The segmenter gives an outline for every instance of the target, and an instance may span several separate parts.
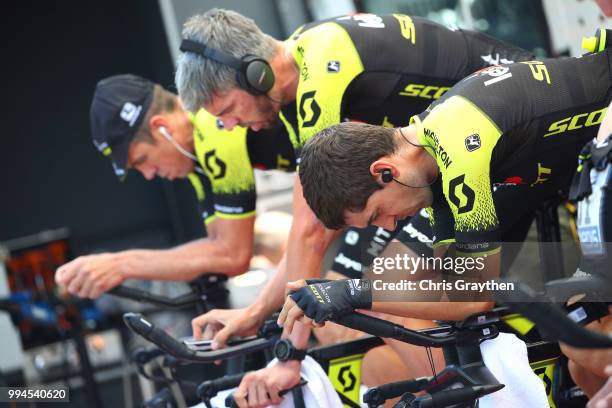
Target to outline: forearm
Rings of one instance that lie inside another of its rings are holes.
[[[327,250],[335,238],[338,234],[338,232],[325,229],[320,223],[316,222],[315,226],[311,225],[307,226],[301,225],[297,225],[295,229],[292,226],[292,231],[288,245],[287,252],[287,281],[293,281],[303,279],[319,278],[323,259]]]
[[[268,281],[253,304],[248,308],[254,313],[259,316],[265,317],[273,313],[282,306],[285,296],[287,277],[286,253],[281,260],[276,271]]]
[[[232,249],[217,240],[200,239],[174,248],[163,250],[131,250],[123,252],[121,256],[125,262],[127,279],[167,280],[184,281],[190,281],[205,273],[222,273],[232,276],[244,272],[247,265],[233,253]]]
[[[299,322],[296,322],[290,335],[289,336],[291,342],[296,348],[301,349],[306,349],[308,346],[308,342],[311,332],[311,328],[308,326]]]
[[[300,235],[294,236],[290,235],[287,253],[283,257],[277,270],[268,282],[256,300],[249,308],[253,312],[259,316],[266,316],[271,314],[282,306],[285,299],[287,281],[288,282],[301,279],[318,278],[320,274],[320,266],[326,249],[330,244],[337,233],[335,232],[330,233],[325,232],[326,237],[311,245],[300,245]],[[293,262],[288,261],[290,256]]]
[[[287,259],[288,281],[295,281],[300,279],[319,278],[321,270],[321,264],[326,251],[341,231],[327,230],[317,218],[304,199],[301,184],[298,177],[294,186],[293,203],[293,208],[294,220],[290,232],[287,250]]]

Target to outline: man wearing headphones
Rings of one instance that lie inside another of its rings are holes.
[[[293,149],[281,126],[280,132],[273,129],[256,133],[245,128],[223,129],[223,123],[202,109],[194,115],[184,110],[177,96],[143,78],[133,75],[118,75],[100,81],[97,85],[90,111],[93,141],[98,150],[111,159],[116,175],[121,179],[125,178],[128,169],[137,169],[148,181],[157,176],[170,180],[187,176],[194,186],[209,236],[168,250],[133,250],[82,256],[57,269],[56,281],[71,293],[84,297],[94,298],[129,279],[190,281],[207,272],[223,273],[231,276],[244,273],[248,268],[252,252],[256,193],[253,168],[295,171],[295,158]]]
[[[344,120],[353,120],[392,126],[406,125],[410,116],[424,110],[430,102],[442,96],[453,84],[476,70],[495,63],[532,59],[532,54],[481,34],[443,27],[426,20],[397,14],[387,16],[365,15],[345,16],[313,23],[300,27],[286,42],[279,42],[262,33],[253,21],[235,12],[215,9],[202,15],[192,17],[184,26],[180,57],[177,62],[176,85],[187,109],[196,110],[203,107],[223,120],[227,127],[241,125],[257,129],[272,126],[281,107],[291,102],[297,102],[293,121],[281,112],[280,117],[286,124],[294,147],[298,153],[304,142],[321,129]],[[301,186],[298,181],[294,190],[294,222],[291,233],[286,261],[255,303],[244,311],[228,319],[227,311],[213,311],[193,321],[195,326],[203,326],[222,345],[230,336],[247,332],[282,304],[285,284],[289,280],[317,276],[323,254],[337,233],[324,229],[303,200]],[[416,234],[405,239],[414,243]]]
[[[300,173],[305,198],[319,218],[329,228],[375,224],[383,227],[426,207],[433,218],[432,227],[436,236],[435,257],[451,261],[450,266],[434,268],[422,283],[443,282],[444,291],[403,289],[397,302],[388,302],[388,292],[374,280],[349,280],[320,283],[294,282],[279,319],[288,332],[297,320],[319,325],[326,320],[333,320],[358,308],[416,317],[431,316],[453,321],[492,306],[491,291],[514,289],[496,285],[494,280],[500,276],[500,257],[504,252],[515,223],[544,201],[560,201],[567,197],[575,170],[572,161],[579,157],[581,163],[570,194],[579,199],[578,220],[583,256],[580,268],[610,283],[612,269],[605,242],[610,240],[610,205],[607,194],[611,173],[610,124],[607,120],[612,92],[610,49],[576,58],[562,58],[503,65],[482,70],[461,81],[425,111],[413,117],[410,126],[397,129],[354,123],[342,123],[329,127],[307,142],[302,153]],[[569,366],[576,381],[589,396],[605,383],[605,367],[612,354],[609,350],[582,350],[561,346],[574,363]],[[609,300],[604,295],[598,304],[577,304],[571,313],[572,319],[599,331],[609,332],[611,327]],[[453,267],[452,260],[477,260],[472,274]],[[435,294],[429,303],[415,303],[416,295]],[[436,302],[441,296],[459,296],[463,302]],[[341,182],[333,176],[337,173],[349,173],[354,176]],[[453,285],[471,279],[479,283],[477,287]]]

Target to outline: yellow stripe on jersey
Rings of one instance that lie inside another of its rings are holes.
[[[217,212],[216,215],[218,218],[225,219],[243,219],[255,216],[256,212],[257,211],[251,211],[247,212],[238,214],[233,214]]]
[[[187,177],[191,183],[196,193],[196,198],[197,196],[198,201],[204,201],[205,197],[205,192],[201,181],[199,177],[194,173],[190,173]]]
[[[301,146],[299,139],[290,121],[286,119],[284,115],[281,110],[281,112],[279,112],[279,117],[286,129],[289,136],[290,141],[294,150],[298,150]]]

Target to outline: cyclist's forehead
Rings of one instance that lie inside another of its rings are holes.
[[[214,116],[219,117],[231,113],[236,113],[234,111],[236,107],[242,104],[243,94],[237,89],[233,89],[228,91],[215,93],[209,102],[204,105],[204,109]]]

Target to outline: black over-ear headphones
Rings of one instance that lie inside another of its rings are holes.
[[[267,94],[274,84],[274,74],[270,65],[267,61],[260,57],[248,54],[239,59],[224,52],[210,47],[203,43],[186,39],[183,39],[180,46],[180,51],[193,53],[233,68],[236,70],[236,79],[239,86],[251,94],[257,96]]]

